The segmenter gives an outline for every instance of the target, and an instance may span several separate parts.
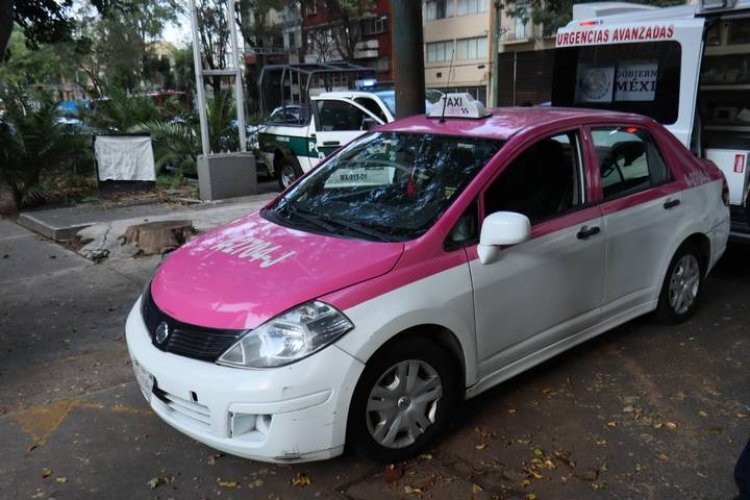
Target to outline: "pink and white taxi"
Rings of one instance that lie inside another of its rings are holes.
[[[228,453],[269,462],[311,461],[340,455],[346,445],[366,457],[383,461],[400,460],[428,447],[461,402],[565,350],[646,312],[669,323],[685,320],[696,310],[704,278],[724,252],[729,230],[728,192],[723,176],[711,162],[697,159],[658,123],[638,115],[588,110],[524,108],[486,110],[468,95],[450,95],[430,112],[379,127],[339,150],[261,210],[197,238],[167,257],[130,313],[126,328],[128,346],[139,385],[154,411],[171,426],[201,442]]]

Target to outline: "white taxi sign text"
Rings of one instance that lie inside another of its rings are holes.
[[[475,99],[468,93],[453,93],[444,95],[439,102],[433,105],[427,117],[436,118],[469,118],[478,119],[487,116],[483,103]]]

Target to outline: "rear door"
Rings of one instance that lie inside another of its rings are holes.
[[[678,180],[676,173],[671,172],[657,144],[647,129],[639,126],[602,125],[590,127],[591,140],[599,163],[600,205],[603,217],[603,232],[606,238],[604,293],[602,311],[603,316],[608,318],[640,308],[646,313],[665,272],[664,263],[672,256],[666,255],[673,250],[673,239],[688,209],[689,201],[683,198],[683,186]]]
[[[348,99],[329,97],[316,99],[313,102],[313,107],[315,122],[315,141],[319,158],[322,159],[335,150],[361,135],[371,128],[385,122],[360,105]]]

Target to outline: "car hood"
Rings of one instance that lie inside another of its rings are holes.
[[[394,267],[403,251],[403,244],[374,242],[325,236],[283,227],[253,214],[208,233],[190,242],[168,256],[158,270],[151,285],[153,299],[162,311],[181,322],[208,327],[227,329],[255,328],[275,316],[297,305],[386,273]]]

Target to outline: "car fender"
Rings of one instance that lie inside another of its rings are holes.
[[[461,362],[465,369],[465,383],[467,387],[475,383],[477,379],[477,361],[473,293],[469,268],[465,263],[394,288],[376,296],[347,307],[348,303],[357,301],[357,295],[366,295],[368,289],[388,288],[398,277],[399,272],[395,271],[383,276],[360,284],[347,290],[337,292],[321,299],[340,308],[355,325],[355,329],[336,342],[339,348],[365,363],[385,344],[398,336],[417,331],[424,332],[429,336],[431,330],[449,332],[460,349]]]

